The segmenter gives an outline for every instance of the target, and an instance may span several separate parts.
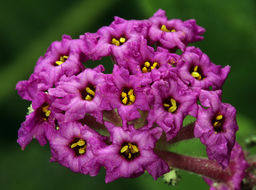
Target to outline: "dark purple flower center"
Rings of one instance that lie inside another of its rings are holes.
[[[120,46],[124,44],[127,40],[127,38],[123,36],[119,37],[121,38],[114,38],[114,36],[111,40],[111,44],[118,46]]]
[[[84,100],[90,101],[93,100],[93,99],[95,95],[96,87],[90,83],[84,88],[85,89],[80,90],[81,98]]]
[[[212,124],[215,132],[218,133],[222,131],[223,130],[224,116],[220,114],[217,114],[212,120]]]
[[[120,101],[121,99],[122,104],[126,105],[130,105],[134,103],[136,99],[135,92],[134,94],[134,90],[133,88],[129,88],[125,87],[124,89],[123,87],[120,97]]]
[[[67,60],[69,56],[65,55],[61,55],[59,58],[59,60],[55,61],[54,66],[58,66],[62,64]]]
[[[59,130],[60,129],[59,124],[56,118],[54,121],[56,131],[57,130]]]
[[[173,28],[169,28],[171,29],[167,28],[167,26],[163,24],[162,26],[161,24],[161,30],[165,32],[175,32],[177,31]]]
[[[144,73],[150,72],[154,69],[157,68],[158,70],[159,66],[159,63],[157,62],[153,62],[153,63],[149,61],[148,61],[144,62],[144,63],[141,67],[141,71]]]
[[[194,65],[196,66],[191,67],[190,72],[193,77],[198,80],[203,80],[205,77],[203,74],[201,67],[197,66],[199,65]]]
[[[51,111],[49,109],[49,104],[48,103],[44,103],[40,108],[39,110],[39,114],[40,118],[41,118],[45,121],[47,121],[51,113]]]
[[[70,148],[75,152],[76,156],[84,155],[86,152],[86,150],[87,144],[85,140],[80,138],[74,138],[72,142],[69,145]]]
[[[170,65],[174,67],[176,67],[177,62],[176,61],[174,58],[171,58],[168,63]]]
[[[168,98],[166,98],[163,102],[163,106],[165,110],[171,113],[175,113],[177,111],[179,104],[174,98],[170,97]]]
[[[140,152],[137,144],[136,143],[126,142],[124,143],[123,143],[120,149],[120,152],[119,152],[122,157],[129,161],[131,161],[138,157],[140,154]]]

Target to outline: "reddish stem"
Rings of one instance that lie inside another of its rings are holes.
[[[181,129],[175,138],[174,137],[171,141],[167,142],[172,144],[173,143],[174,143],[184,140],[186,140],[194,138],[194,123],[191,123],[187,125],[182,128]]]
[[[157,151],[156,153],[163,159],[167,162],[170,167],[176,168],[189,171],[215,180],[218,181],[227,181],[231,177],[231,173],[229,169],[227,169],[223,170],[222,168],[217,162],[203,158],[198,158],[187,156],[165,151]]]

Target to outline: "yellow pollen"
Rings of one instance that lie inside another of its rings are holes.
[[[154,61],[153,66],[155,69],[158,65],[158,63],[156,62],[155,63]]]
[[[122,153],[123,153],[128,150],[128,145],[126,145],[122,147],[120,151]]]
[[[220,132],[222,130],[223,120],[224,119],[223,115],[219,114],[218,114],[213,121],[213,125],[215,132],[216,133]]]
[[[144,64],[141,70],[142,70],[143,73],[149,72],[154,69],[158,67],[159,66],[158,62],[154,62],[152,65],[149,61],[145,61],[147,62],[144,62]]]
[[[178,108],[176,100],[172,98],[170,98],[170,99],[165,101],[164,103],[163,101],[163,106],[165,110],[169,112],[174,113],[177,109]]]
[[[85,141],[81,139],[77,142],[78,147],[79,146],[81,146],[85,145]]]
[[[172,113],[176,111],[177,107],[178,106],[172,106],[167,110]]]
[[[147,68],[145,67],[143,67],[142,70],[143,73],[146,73],[147,72]]]
[[[134,103],[135,101],[135,96],[133,94],[129,96],[131,102]]]
[[[120,37],[119,41],[122,43],[126,42],[126,38],[122,37]]]
[[[85,100],[89,101],[93,99],[92,98],[90,95],[86,95]]]
[[[162,25],[161,28],[162,31],[167,32],[172,32],[168,29],[167,29],[166,25]]]
[[[117,46],[120,46],[120,43],[117,39],[113,38],[112,37],[111,43]]]
[[[176,106],[176,100],[172,98],[170,100],[172,104],[172,106]]]
[[[121,100],[124,105],[130,105],[134,103],[136,99],[136,97],[134,93],[134,89],[129,89],[125,88],[123,92],[122,90],[121,96]]]
[[[129,98],[125,97],[122,99],[122,103],[126,105],[128,101],[128,99]]]
[[[64,63],[68,58],[68,56],[60,56],[59,60],[55,62],[57,64],[55,65],[60,65]]]
[[[194,68],[194,70],[196,73],[198,69],[198,65],[197,64]]]
[[[133,89],[130,89],[128,93],[129,96],[133,95],[134,91]]]
[[[144,63],[145,67],[150,67],[151,64],[149,64],[151,63],[147,61]]]
[[[177,30],[173,29],[169,32],[177,32],[175,31]]]
[[[217,115],[216,118],[216,120],[222,120],[223,119],[223,115]]]
[[[129,142],[127,143],[126,143],[122,146],[120,150],[120,154],[126,158],[128,160],[132,160],[138,156],[139,156],[139,149],[137,145]]]
[[[49,107],[49,105],[44,106],[42,107],[42,111],[45,115],[45,117],[49,117],[51,113],[52,112],[48,109]],[[47,119],[45,118],[44,118],[45,120]]]
[[[79,148],[78,152],[80,153],[78,154],[84,154],[85,152],[84,148]]]
[[[85,153],[87,145],[86,147],[86,143],[85,140],[81,139],[78,140],[78,141],[71,144],[70,147],[70,148],[75,150],[76,154],[80,154],[81,155]]]
[[[164,104],[163,103],[164,107],[170,107],[170,105],[165,103]]]
[[[77,143],[73,143],[70,147],[73,149],[74,148],[77,146]]]
[[[86,87],[86,92],[92,95],[93,97],[95,94],[95,92],[88,87]]]
[[[140,151],[139,150],[137,146],[135,145],[131,145],[132,152],[133,150],[135,154],[136,153]]]
[[[202,78],[202,76],[197,72],[192,72],[192,74],[191,75],[195,78],[199,80],[203,79]]]
[[[123,98],[127,97],[127,93],[123,92],[121,94],[122,99]]]

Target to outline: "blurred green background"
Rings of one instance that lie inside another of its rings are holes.
[[[255,109],[256,87],[255,83],[256,59],[256,0],[238,0],[200,0],[196,1],[184,0],[160,0],[156,1],[142,0],[123,1],[119,0],[89,0],[85,1],[73,0],[52,1],[48,0],[25,0],[21,1],[15,0],[1,1],[0,12],[0,52],[1,56],[0,75],[1,132],[0,157],[0,181],[1,189],[51,189],[119,189],[128,190],[145,189],[149,190],[158,189],[208,189],[208,187],[200,177],[181,171],[182,181],[175,187],[168,186],[160,180],[155,181],[147,174],[135,179],[121,179],[109,184],[104,184],[104,170],[96,177],[89,177],[74,173],[67,169],[49,161],[50,154],[48,146],[42,147],[35,141],[28,145],[25,151],[21,151],[16,142],[18,129],[24,120],[29,102],[20,99],[15,90],[16,81],[28,79],[39,56],[43,55],[52,41],[61,39],[62,34],[68,34],[75,38],[86,32],[96,32],[101,26],[110,24],[114,16],[119,16],[128,19],[147,19],[159,8],[166,10],[169,19],[174,18],[186,19],[195,18],[198,24],[206,28],[205,40],[195,44],[208,54],[213,62],[220,65],[231,65],[231,72],[223,88],[224,93],[223,100],[235,106],[238,111],[238,121],[240,128],[238,135],[238,141],[243,144],[244,139],[256,133],[255,126],[256,120]],[[190,143],[183,143],[173,148],[180,152],[190,153],[194,155],[200,152],[204,147],[199,145],[197,140]]]

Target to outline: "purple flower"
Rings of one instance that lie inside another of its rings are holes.
[[[115,17],[115,21],[109,26],[105,26],[101,28],[97,31],[97,44],[95,47],[94,52],[93,59],[99,59],[104,56],[106,56],[113,55],[115,60],[118,62],[118,61],[123,59],[124,58],[127,51],[130,47],[134,47],[140,44],[136,42],[143,36],[146,36],[148,31],[149,23],[148,21],[137,21],[135,20],[127,21],[118,17]]]
[[[182,57],[183,63],[178,66],[179,74],[180,78],[189,86],[198,88],[207,89],[211,86],[213,90],[220,89],[223,84],[225,81],[230,70],[230,66],[227,66],[223,68],[221,68],[221,66],[213,64],[210,60],[207,55],[202,52],[199,48],[191,47],[189,47],[185,49],[187,50],[182,54]]]
[[[143,78],[149,78],[151,83],[160,79],[163,74],[167,71],[171,71],[177,73],[177,71],[176,66],[179,61],[180,56],[172,53],[169,53],[169,51],[160,47],[158,47],[156,52],[152,47],[151,47],[147,45],[147,40],[145,39],[141,39],[140,46],[137,46],[137,50],[136,48],[130,48],[128,52],[128,56],[117,64],[121,66],[128,68],[129,72],[133,74],[139,76]]]
[[[206,145],[207,152],[209,159],[215,160],[224,167],[227,167],[230,159],[230,154],[235,142],[235,134],[238,129],[236,118],[236,109],[232,106],[230,104],[222,103],[220,99],[220,95],[221,91],[206,91],[202,90],[199,97],[202,105],[209,108],[206,108],[199,106],[198,114],[197,119],[195,124],[194,133],[195,137],[199,138],[202,143]]]
[[[204,179],[210,186],[210,190],[240,190],[242,181],[245,176],[246,172],[247,167],[248,169],[249,164],[246,162],[245,157],[243,151],[241,147],[238,143],[235,143],[231,153],[231,157],[230,162],[228,168],[225,169],[225,171],[228,171],[230,175],[229,176],[225,176],[224,181],[225,182],[216,182],[208,178],[204,178]]]
[[[171,75],[168,79],[164,80],[160,80],[156,82],[152,85],[152,92],[154,96],[154,100],[153,107],[150,111],[148,117],[149,126],[152,126],[155,121],[163,130],[164,130],[166,134],[167,140],[174,138],[182,127],[183,120],[187,114],[194,116],[197,114],[197,106],[196,102],[197,98],[197,93],[193,92],[186,87],[178,78],[174,79]]]
[[[108,183],[117,179],[121,177],[135,177],[139,176],[144,173],[144,170],[147,170],[150,175],[155,179],[169,171],[168,165],[154,153],[154,149],[156,142],[161,136],[161,129],[157,128],[151,130],[147,129],[141,130],[136,130],[131,126],[116,127],[110,123],[106,122],[105,123],[110,133],[110,139],[112,144],[100,150],[99,151],[99,161],[106,169],[106,176],[105,180],[107,184]]]
[[[27,100],[32,100],[37,92],[42,91],[40,92],[46,91],[50,88],[56,85],[57,83],[63,75],[70,76],[77,74],[83,70],[84,68],[82,61],[86,61],[86,57],[83,52],[86,52],[84,42],[83,40],[72,40],[70,36],[64,35],[61,42],[57,41],[53,42],[49,48],[44,56],[39,58],[33,73],[28,81],[21,81],[17,84],[16,88],[21,97]]]
[[[129,75],[128,69],[120,68],[115,64],[112,76],[108,78],[106,84],[104,88],[105,101],[109,104],[109,109],[117,109],[117,110],[123,121],[123,122],[132,120],[140,117],[139,110],[149,110],[149,106],[145,95],[141,86],[144,79],[135,75]]]
[[[29,80],[19,81],[16,86],[16,91],[17,89],[18,93],[23,99],[31,101],[34,99],[39,91],[44,91],[48,89],[49,87],[49,86],[46,81],[42,82],[37,75],[33,73],[30,77]]]
[[[152,42],[152,43],[159,42],[164,47],[170,49],[180,48],[183,52],[187,44],[191,42],[195,42],[203,39],[202,35],[205,31],[205,29],[197,25],[195,20],[193,19],[182,22],[184,21],[177,19],[168,20],[164,11],[160,9],[154,14],[154,16],[149,19],[152,23],[152,25],[149,30],[149,37]]]
[[[41,145],[43,145],[47,143],[47,138],[46,140],[45,132],[49,126],[55,125],[54,124],[54,115],[53,111],[51,107],[52,98],[47,95],[47,94],[40,92],[37,95],[34,99],[32,103],[33,112],[26,116],[26,120],[22,123],[20,128],[18,132],[18,138],[17,142],[18,142],[22,149],[24,149],[29,142],[34,138],[36,138]]]
[[[49,94],[59,98],[54,101],[53,106],[64,111],[65,111],[65,121],[74,121],[79,120],[84,118],[85,114],[91,114],[101,121],[101,116],[100,112],[104,109],[100,106],[102,101],[103,94],[101,92],[103,86],[105,82],[104,78],[102,73],[100,73],[97,67],[93,70],[88,68],[78,75],[68,78],[66,78],[59,82],[57,87],[49,89]]]
[[[88,127],[78,122],[70,122],[64,124],[57,133],[52,133],[48,136],[52,155],[51,161],[59,162],[62,165],[70,169],[74,172],[80,172],[84,174],[88,174],[94,177],[98,173],[100,168],[100,164],[96,162],[96,157],[97,151],[101,148],[105,146],[105,143],[103,142],[104,138],[99,135]]]

